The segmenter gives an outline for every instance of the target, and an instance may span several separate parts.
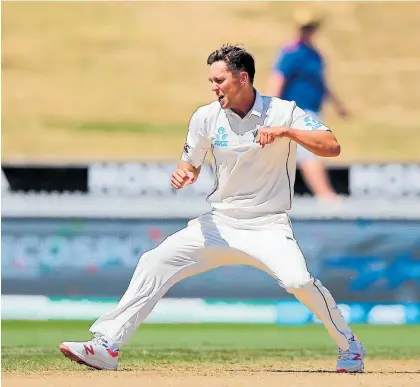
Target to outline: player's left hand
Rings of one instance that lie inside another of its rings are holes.
[[[273,143],[277,137],[278,138],[285,137],[287,133],[288,129],[289,128],[283,127],[275,127],[271,128],[263,128],[259,129],[258,134],[255,141],[261,145],[261,148],[264,148],[266,144],[267,145]]]

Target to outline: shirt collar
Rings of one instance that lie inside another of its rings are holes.
[[[256,95],[254,104],[250,112],[251,115],[255,115],[259,117],[261,117],[263,113],[263,100],[261,96],[258,91],[254,89]]]

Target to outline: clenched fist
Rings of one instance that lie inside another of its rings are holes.
[[[193,172],[189,171],[188,169],[178,168],[177,168],[172,175],[171,180],[171,186],[176,189],[180,189],[184,187],[185,185],[189,185],[194,183],[196,179],[196,177]]]
[[[258,134],[255,141],[261,145],[261,148],[264,148],[264,146],[272,143],[277,138],[286,137],[289,129],[285,127],[275,127],[271,128],[263,128],[259,129]]]

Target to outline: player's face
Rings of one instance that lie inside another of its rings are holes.
[[[212,86],[212,90],[215,94],[220,104],[223,109],[230,109],[235,106],[235,102],[238,98],[241,88],[241,73],[235,74],[228,70],[226,66],[226,63],[222,61],[214,62],[210,67],[210,75],[209,80]]]

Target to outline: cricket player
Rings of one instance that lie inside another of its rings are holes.
[[[210,54],[207,60],[210,71],[209,82],[217,100],[201,107],[192,115],[181,159],[171,178],[171,185],[178,190],[196,181],[207,152],[212,152],[215,178],[214,189],[208,199],[212,207],[210,211],[189,222],[187,227],[171,235],[158,246],[142,255],[127,289],[116,308],[98,319],[90,328],[93,338],[86,342],[63,342],[60,346],[61,352],[70,359],[97,369],[116,370],[120,351],[162,297],[174,284],[185,278],[220,266],[240,264],[252,265],[272,275],[284,289],[304,304],[321,320],[338,348],[337,372],[357,372],[363,370],[364,349],[347,324],[329,291],[309,272],[303,255],[294,236],[287,212],[292,204],[296,164],[296,143],[320,156],[333,157],[340,155],[340,146],[330,129],[312,118],[293,102],[260,95],[253,86],[255,67],[253,56],[241,47],[226,45]]]

